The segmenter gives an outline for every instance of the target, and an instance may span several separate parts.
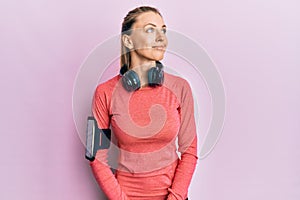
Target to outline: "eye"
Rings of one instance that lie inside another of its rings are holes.
[[[164,28],[160,31],[162,31],[162,33],[166,34],[167,30]]]
[[[147,28],[146,31],[148,33],[153,33],[154,32],[154,28],[150,27],[151,28]]]

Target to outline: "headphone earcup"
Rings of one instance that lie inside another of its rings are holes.
[[[164,74],[162,68],[160,68],[156,66],[157,67],[151,67],[153,68],[149,69],[148,74],[148,85],[152,87],[158,86],[163,84],[164,78]]]
[[[125,89],[130,92],[133,91],[134,91],[140,88],[140,81],[137,73],[132,70],[127,71],[124,75],[123,73],[122,80],[122,84]]]

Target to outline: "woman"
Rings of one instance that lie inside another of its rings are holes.
[[[122,27],[121,45],[122,49],[120,74],[101,84],[97,88],[94,95],[92,109],[95,118],[100,129],[107,129],[111,127],[118,141],[117,144],[120,149],[118,168],[114,175],[107,163],[107,150],[97,150],[96,159],[90,163],[95,177],[100,186],[109,199],[114,200],[148,200],[182,200],[187,199],[189,186],[197,161],[197,140],[194,116],[193,98],[189,84],[185,79],[163,72],[163,66],[159,61],[163,59],[168,42],[166,35],[166,26],[161,15],[158,10],[152,7],[142,6],[130,11],[124,19]],[[178,139],[178,150],[181,154],[180,159],[176,151],[176,139]]]

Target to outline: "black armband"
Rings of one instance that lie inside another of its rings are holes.
[[[108,149],[110,146],[111,134],[111,130],[109,129],[99,129],[97,123],[97,122],[94,117],[88,117],[87,123],[86,138],[86,149],[85,158],[91,161],[92,161],[96,158],[95,157],[97,150],[102,149]]]

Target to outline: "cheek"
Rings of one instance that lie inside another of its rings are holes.
[[[165,37],[165,43],[167,47],[168,45],[168,39],[169,38]]]
[[[134,47],[136,50],[144,48],[152,48],[154,42],[154,38],[153,38],[149,36],[147,37],[136,37],[134,41],[133,40]]]
[[[145,57],[150,57],[154,54],[153,53],[152,49],[148,48],[143,47],[145,48],[140,48],[136,49],[136,52],[140,55],[144,56]]]

